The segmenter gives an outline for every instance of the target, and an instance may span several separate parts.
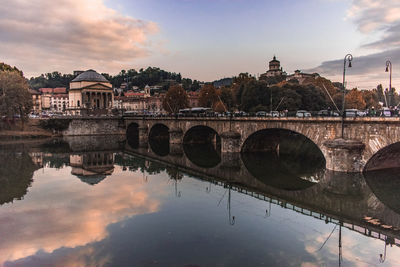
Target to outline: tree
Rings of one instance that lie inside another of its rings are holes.
[[[9,117],[13,118],[15,114],[20,116],[22,129],[24,128],[24,124],[27,119],[27,116],[30,112],[33,106],[32,99],[31,95],[28,90],[28,84],[25,78],[17,71],[0,71],[0,115]]]
[[[218,101],[220,102],[216,102],[214,105],[213,109],[215,112],[222,113],[227,111],[226,109],[225,111],[225,106],[222,102]]]
[[[169,113],[178,113],[179,110],[188,106],[188,98],[186,92],[181,86],[177,85],[174,85],[169,87],[168,91],[163,101],[163,108]]]
[[[207,84],[203,86],[203,87],[200,91],[199,101],[199,105],[203,107],[213,107],[214,104],[218,101],[219,101],[216,89],[215,88],[212,84]]]
[[[361,92],[355,88],[346,94],[345,101],[345,106],[346,108],[350,108],[362,110],[365,109],[366,105],[365,101],[364,100],[362,92]]]
[[[362,92],[362,96],[364,101],[366,105],[366,108],[370,109],[373,107],[377,109],[379,106],[379,104],[377,92],[376,90],[365,90],[363,91]]]
[[[217,94],[219,95],[221,100],[224,104],[226,108],[226,109],[231,110],[233,109],[235,103],[234,102],[234,96],[231,88],[229,87],[222,87],[221,89],[217,90]]]

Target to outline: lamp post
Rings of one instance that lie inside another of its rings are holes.
[[[390,102],[390,97],[392,93],[391,87],[392,73],[392,64],[390,60],[387,60],[386,63],[386,68],[385,72],[389,72],[389,99],[388,103],[389,101],[389,107],[391,103]]]
[[[348,67],[350,68],[352,67],[351,62],[353,60],[353,56],[351,54],[347,54],[344,58],[343,77],[343,92],[342,109],[342,118],[341,133],[341,137],[344,138],[344,126],[345,108],[345,96],[346,92],[345,79],[346,63],[347,61],[349,62]]]

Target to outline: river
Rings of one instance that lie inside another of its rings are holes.
[[[323,159],[311,148],[289,142],[273,153],[245,153],[228,157],[221,156],[216,146],[195,144],[174,148],[166,144],[152,142],[148,148],[133,148],[127,143],[115,137],[81,137],[50,140],[29,144],[0,145],[0,266],[336,266],[400,266],[400,171],[392,170],[350,175],[325,171]]]

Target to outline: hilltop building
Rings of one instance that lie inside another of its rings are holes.
[[[293,74],[286,76],[286,81],[289,81],[294,79],[298,81],[300,85],[301,84],[302,84],[306,81],[310,79],[315,79],[321,76],[317,73],[310,74],[308,73],[304,73],[299,70],[296,70]]]
[[[106,113],[112,109],[113,105],[114,96],[111,83],[102,75],[91,69],[80,74],[70,82],[69,99],[69,110],[71,114],[82,114],[82,111],[93,113]]]
[[[262,79],[268,77],[286,76],[286,71],[285,73],[280,65],[280,61],[276,59],[276,56],[274,56],[272,60],[269,63],[269,70],[265,73],[260,75],[260,79]]]

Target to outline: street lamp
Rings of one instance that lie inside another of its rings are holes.
[[[343,92],[342,109],[342,124],[341,135],[343,139],[344,137],[344,126],[345,108],[345,96],[346,92],[345,79],[346,63],[347,61],[349,62],[348,67],[350,68],[352,67],[351,62],[353,60],[353,56],[351,54],[347,54],[344,58],[343,77]]]
[[[392,92],[391,88],[392,72],[392,64],[390,60],[387,60],[386,63],[386,68],[385,72],[389,72],[389,107],[390,105],[390,97]]]

